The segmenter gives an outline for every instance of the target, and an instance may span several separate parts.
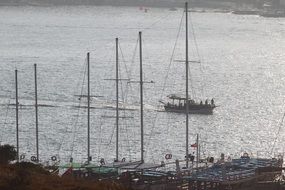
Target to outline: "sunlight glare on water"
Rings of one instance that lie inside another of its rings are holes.
[[[173,154],[173,158],[183,158],[185,153],[185,115],[157,111],[161,98],[165,101],[168,94],[175,93],[183,94],[185,90],[185,63],[173,62],[168,69],[183,10],[173,11],[166,9],[152,8],[146,13],[137,7],[98,7],[94,6],[28,7],[0,7],[0,120],[1,124],[0,135],[0,144],[9,143],[15,145],[15,108],[11,104],[15,103],[14,80],[14,71],[16,67],[19,71],[19,103],[27,106],[20,106],[20,152],[30,156],[35,155],[35,127],[34,94],[33,64],[38,63],[38,93],[39,103],[55,107],[39,107],[39,127],[40,159],[45,160],[58,153],[62,160],[66,160],[71,156],[78,161],[86,160],[87,113],[85,109],[74,108],[79,104],[78,97],[73,95],[86,94],[86,77],[82,87],[87,52],[91,52],[91,94],[103,96],[92,99],[92,106],[97,107],[91,111],[91,154],[96,162],[101,158],[111,161],[115,156],[115,119],[108,116],[115,116],[115,109],[102,109],[107,106],[115,107],[115,82],[109,79],[115,78],[115,38],[119,36],[120,50],[120,78],[130,77],[134,82],[139,80],[138,32],[142,30],[143,42],[143,58],[144,80],[156,82],[144,84],[145,116],[145,143],[146,161],[161,161],[167,153]],[[256,16],[233,15],[229,13],[191,13],[190,38],[190,60],[201,59],[202,63],[190,63],[192,95],[198,100],[214,97],[218,107],[211,116],[190,115],[190,144],[195,143],[196,133],[200,134],[203,155],[218,155],[222,152],[227,154],[238,155],[243,151],[255,154],[259,151],[270,151],[277,137],[274,151],[283,151],[284,131],[282,126],[277,136],[284,109],[285,74],[285,52],[285,19],[269,19]],[[125,157],[129,160],[140,159],[139,84],[122,81],[120,89],[120,101],[135,109],[134,111],[120,111],[121,115],[132,117],[120,119],[120,158]],[[182,27],[174,54],[174,60],[184,60],[184,27]],[[195,32],[199,55],[195,48],[193,28]],[[83,106],[87,102],[82,100]]]

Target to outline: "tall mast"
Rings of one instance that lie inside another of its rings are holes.
[[[143,79],[142,56],[142,41],[141,37],[142,33],[140,30],[139,35],[139,43],[140,59],[140,99],[141,115],[141,163],[145,162],[144,161],[144,141],[143,137],[144,133],[143,126]]]
[[[118,101],[119,103],[119,81],[118,76],[119,78],[118,74],[119,66],[118,47],[118,38],[116,38],[116,161],[118,161],[119,147],[118,148],[119,136],[119,109],[118,105],[119,107]]]
[[[87,136],[87,162],[89,165],[90,159],[90,54],[88,51],[87,56],[87,78],[88,82],[87,80],[88,85],[87,90],[88,91],[87,94],[87,99],[88,109],[87,113],[88,111],[87,118],[87,128],[88,126],[87,133],[88,133]]]
[[[38,135],[38,106],[37,91],[37,66],[38,65],[34,64],[34,72],[35,88],[35,109],[36,125],[36,153],[37,163],[39,160],[39,150]]]
[[[188,169],[189,163],[189,157],[188,159],[189,151],[189,143],[188,139],[189,133],[189,114],[188,116],[189,108],[188,91],[188,69],[189,65],[188,58],[188,4],[186,1],[185,5],[186,29],[185,28],[186,32],[186,64],[185,62],[186,66],[186,166]]]
[[[19,126],[18,122],[19,124],[18,119],[19,121],[18,116],[18,79],[17,75],[18,71],[16,69],[15,72],[15,94],[16,98],[15,96],[16,102],[16,142],[17,156],[17,160],[19,163]]]

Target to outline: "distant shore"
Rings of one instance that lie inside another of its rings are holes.
[[[154,0],[140,1],[120,0],[115,1],[111,0],[100,0],[102,1],[94,0],[84,0],[78,1],[72,0],[68,1],[60,0],[52,0],[40,1],[32,0],[8,2],[1,0],[3,1],[0,0],[0,6],[75,6],[79,5],[94,6],[126,6],[149,7],[158,7],[173,8],[178,7],[176,8],[183,7],[184,5],[184,1],[170,1]],[[234,3],[230,2],[218,1],[198,1],[196,2],[191,2],[189,3],[190,7],[195,8],[199,8],[199,7],[203,8],[220,9],[229,9],[233,7],[234,7]]]

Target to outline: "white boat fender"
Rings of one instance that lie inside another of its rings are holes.
[[[100,163],[101,165],[105,165],[105,163],[104,158],[101,158]]]
[[[20,160],[24,160],[25,159],[25,155],[23,153],[20,157]]]
[[[169,160],[167,159],[172,159],[172,154],[166,154],[165,157],[165,159]]]
[[[52,156],[51,159],[52,161],[56,161],[57,159],[57,157],[56,156]]]
[[[34,156],[31,156],[31,161],[36,161],[38,159]]]

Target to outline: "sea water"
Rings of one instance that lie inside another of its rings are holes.
[[[59,6],[35,7],[29,6],[9,7],[2,6],[0,12],[0,143],[16,145],[15,102],[15,80],[14,69],[18,69],[19,103],[19,132],[20,154],[25,154],[27,159],[36,154],[36,136],[34,98],[34,73],[33,66],[36,62],[38,69],[38,103],[44,105],[39,107],[39,142],[40,160],[45,161],[56,155],[66,162],[71,156],[76,161],[85,161],[87,157],[87,117],[86,100],[75,95],[87,95],[86,53],[90,52],[91,95],[93,95],[91,105],[91,154],[95,163],[102,158],[111,162],[115,157],[115,140],[116,136],[115,103],[116,98],[115,85],[115,38],[119,37],[119,46],[120,78],[129,80],[120,80],[119,94],[120,106],[129,110],[120,110],[119,129],[119,157],[128,160],[140,160],[140,121],[139,64],[138,32],[142,30],[143,75],[144,79],[144,146],[145,160],[151,162],[164,160],[165,154],[172,154],[174,159],[183,159],[185,154],[185,114],[163,112],[163,106],[159,101],[167,102],[167,94],[185,94],[185,25],[182,8],[176,11],[160,8],[149,8],[147,12],[134,7]],[[243,152],[255,155],[283,151],[284,131],[282,120],[285,109],[284,104],[285,82],[285,19],[211,12],[190,13],[189,34],[189,59],[196,62],[190,62],[190,95],[197,101],[214,98],[217,107],[212,115],[189,115],[189,144],[195,143],[197,133],[199,136],[202,156],[216,156],[223,152],[227,155],[238,156]],[[189,148],[191,153],[196,149]]]

